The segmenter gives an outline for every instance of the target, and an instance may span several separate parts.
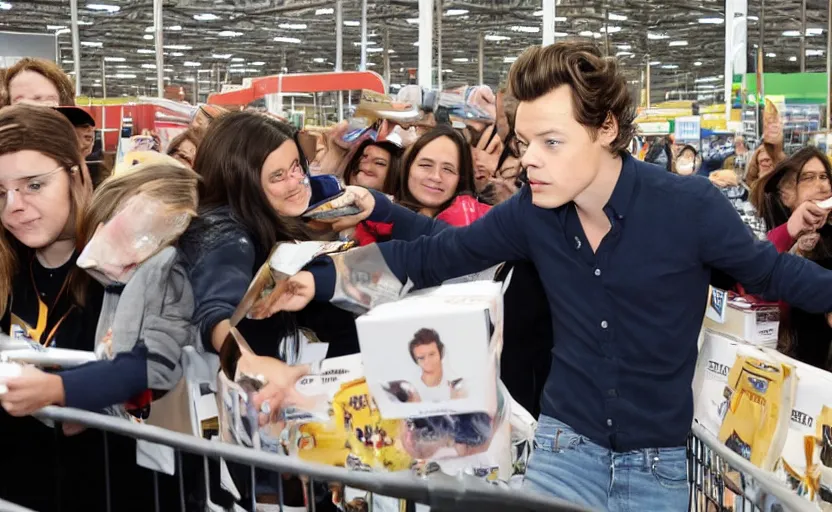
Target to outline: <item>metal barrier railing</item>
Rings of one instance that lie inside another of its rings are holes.
[[[767,511],[785,510],[795,512],[816,512],[818,508],[806,500],[793,493],[771,474],[764,471],[728,448],[698,423],[693,424],[689,445],[689,480],[691,488],[691,512],[717,512],[730,511],[741,512],[762,510]]]
[[[235,445],[211,441],[144,424],[137,424],[118,418],[76,409],[53,407],[47,407],[38,412],[37,417],[57,422],[78,424],[110,433],[169,446],[176,450],[179,461],[181,452],[202,456],[206,462],[206,479],[208,459],[222,459],[248,467],[271,471],[281,474],[301,476],[320,482],[335,482],[381,495],[399,498],[429,506],[432,511],[461,510],[492,511],[531,511],[576,512],[588,509],[546,496],[517,489],[505,489],[474,478],[460,478],[435,474],[422,478],[410,474],[361,472],[316,464]],[[184,498],[180,498],[181,510],[185,510]],[[110,464],[105,457],[105,465]]]

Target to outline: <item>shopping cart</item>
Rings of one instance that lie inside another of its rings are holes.
[[[817,508],[788,489],[771,474],[763,471],[719,442],[717,438],[698,424],[694,423],[688,445],[689,479],[691,490],[690,512],[778,512],[783,511],[804,512],[817,512]]]
[[[417,503],[429,506],[432,512],[464,510],[524,512],[528,511],[587,512],[588,509],[545,496],[517,489],[505,489],[473,477],[453,477],[436,473],[423,478],[412,474],[398,474],[371,473],[315,464],[241,446],[211,441],[144,424],[138,424],[114,417],[70,408],[46,407],[37,414],[38,418],[55,422],[80,424],[89,429],[96,429],[105,433],[105,444],[107,435],[119,435],[171,447],[175,450],[180,496],[180,511],[186,510],[184,485],[182,481],[182,454],[191,454],[203,458],[204,464],[205,489],[210,489],[208,464],[210,460],[222,460],[249,468],[253,477],[256,468],[284,475],[300,476],[306,486],[307,510],[315,511],[315,486],[311,482],[335,482],[382,496],[398,498],[412,504]],[[155,498],[155,511],[159,512],[159,476],[154,473],[152,494]],[[0,501],[0,511],[28,512],[16,505]],[[249,480],[251,486],[249,510],[257,509],[255,501],[254,477]],[[105,454],[104,463],[106,474],[111,474],[110,461]],[[212,506],[208,495],[209,510],[222,510]],[[109,488],[106,508],[110,510]],[[281,512],[285,507],[279,503]]]

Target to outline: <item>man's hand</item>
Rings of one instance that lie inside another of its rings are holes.
[[[326,219],[319,219],[315,222],[323,224],[331,224],[332,231],[339,232],[352,228],[368,218],[372,213],[375,207],[375,199],[372,193],[365,188],[358,186],[348,186],[344,189],[346,194],[351,194],[354,199],[354,203],[362,212],[349,216]]]
[[[796,240],[802,235],[808,232],[813,232],[818,230],[826,223],[830,210],[822,208],[812,201],[806,201],[797,207],[790,217],[787,224],[788,232],[792,239]]]
[[[20,376],[12,378],[6,381],[7,392],[0,397],[0,402],[5,410],[12,416],[20,417],[30,415],[42,408],[51,405],[62,405],[65,400],[63,382],[60,376],[44,372],[32,366],[25,366]]]

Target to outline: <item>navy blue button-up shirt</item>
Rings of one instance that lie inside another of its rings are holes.
[[[593,254],[572,203],[553,210],[533,206],[528,186],[469,227],[449,229],[408,242],[394,241],[378,245],[389,267],[403,282],[410,278],[417,287],[432,286],[451,278],[476,272],[503,261],[532,260],[539,273],[551,308],[554,336],[551,371],[542,398],[542,413],[564,422],[599,445],[621,452],[645,448],[684,446],[693,417],[692,381],[697,355],[697,340],[705,311],[711,268],[719,269],[738,280],[749,292],[784,301],[810,312],[832,311],[832,273],[805,259],[778,253],[770,243],[756,242],[727,199],[704,178],[678,176],[625,155],[620,177],[605,210],[612,227]],[[394,205],[379,195],[371,220],[394,222],[397,231],[404,228],[427,234],[435,231],[434,221]],[[327,265],[314,268],[318,297],[331,297],[335,272]]]

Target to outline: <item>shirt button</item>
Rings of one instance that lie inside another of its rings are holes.
[[[604,319],[601,323],[601,328],[603,329],[607,329],[608,327],[608,322],[605,320]]]
[[[612,419],[607,419],[607,421],[606,422],[608,427],[612,427],[613,423]]]
[[[594,271],[594,275],[597,277],[601,275],[601,270],[597,268]]]

